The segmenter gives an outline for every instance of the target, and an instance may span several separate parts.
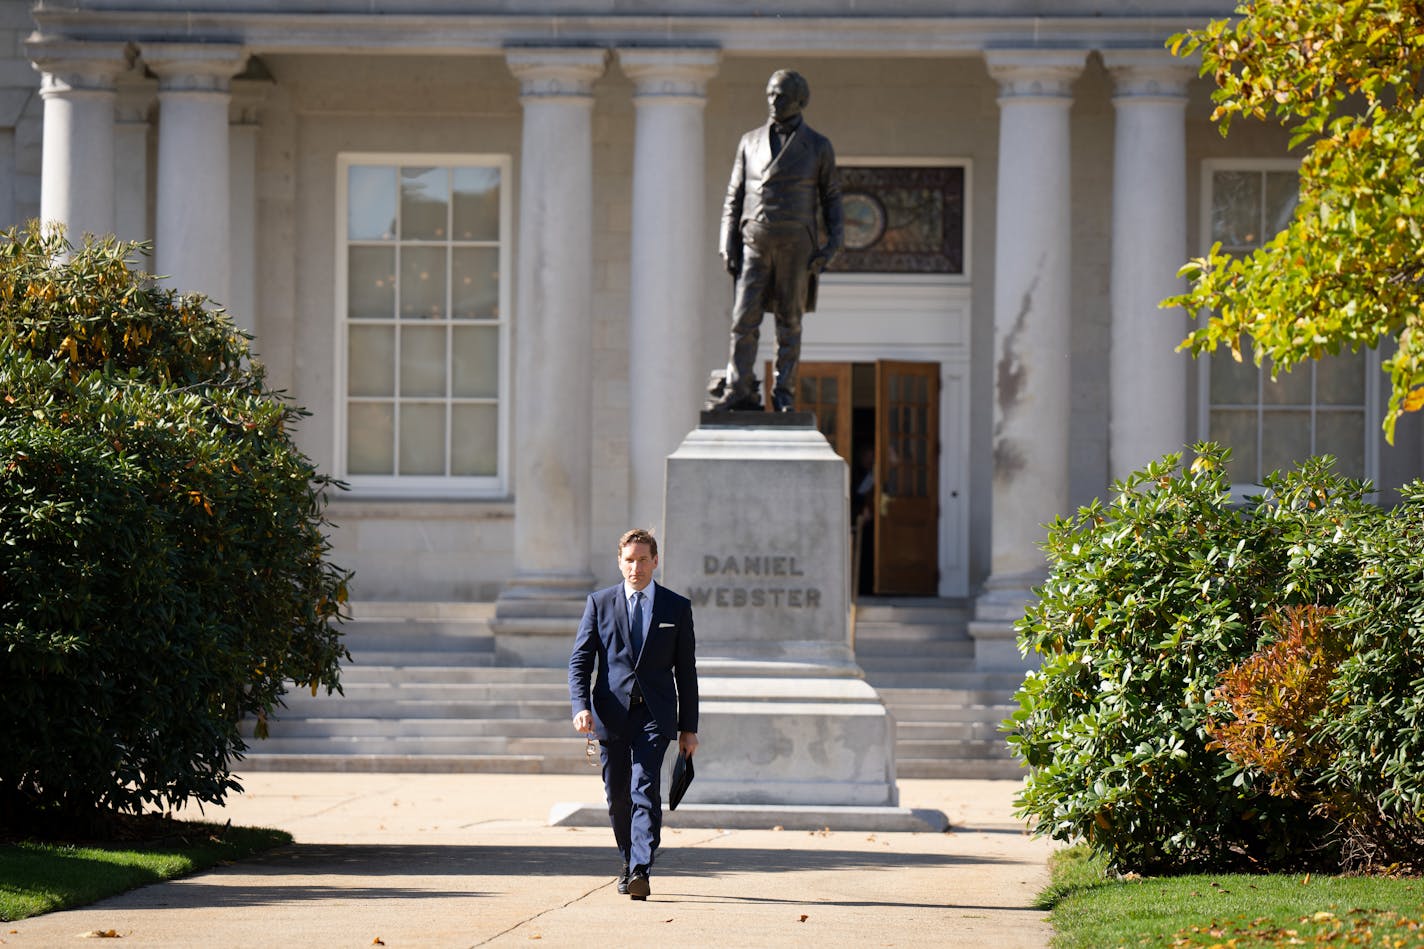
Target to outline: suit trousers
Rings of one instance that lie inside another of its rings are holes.
[[[750,221],[743,225],[743,259],[735,290],[727,387],[738,398],[749,397],[761,326],[765,311],[770,309],[775,315],[777,350],[773,395],[787,401],[794,399],[810,263],[816,247],[805,224],[793,223],[771,225]]]
[[[625,864],[635,871],[650,872],[660,840],[662,820],[661,771],[669,739],[660,734],[645,704],[630,708],[626,735],[621,738],[601,742],[601,759],[610,820],[616,843]]]

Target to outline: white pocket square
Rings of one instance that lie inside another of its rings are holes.
[[[670,628],[675,626],[675,623],[663,622],[658,623],[659,628]]]

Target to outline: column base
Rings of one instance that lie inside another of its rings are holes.
[[[1014,624],[1023,617],[1034,596],[1033,589],[1044,582],[1047,574],[1037,571],[1023,574],[996,574],[987,580],[983,591],[975,601],[975,617],[967,625],[967,630],[974,643],[975,668],[982,671],[1027,671],[1039,665],[1035,656],[1023,656],[1018,647]]]
[[[594,579],[590,573],[581,575],[523,576],[512,579],[496,599],[494,617],[488,622],[495,639],[495,660],[498,665],[559,667],[567,665],[578,623],[582,615],[588,593],[593,589]]]

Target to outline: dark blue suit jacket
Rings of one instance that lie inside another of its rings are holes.
[[[637,658],[632,655],[625,587],[620,583],[589,595],[578,629],[569,665],[569,685],[573,715],[588,709],[592,712],[596,734],[602,740],[627,740],[629,694],[636,682],[661,735],[673,741],[680,731],[696,732],[698,727],[698,693],[695,660],[695,642],[691,601],[657,584],[651,619],[642,652]]]

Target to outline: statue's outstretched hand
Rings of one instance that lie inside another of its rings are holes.
[[[734,278],[739,276],[742,268],[742,261],[740,255],[729,255],[723,254],[724,270]]]

